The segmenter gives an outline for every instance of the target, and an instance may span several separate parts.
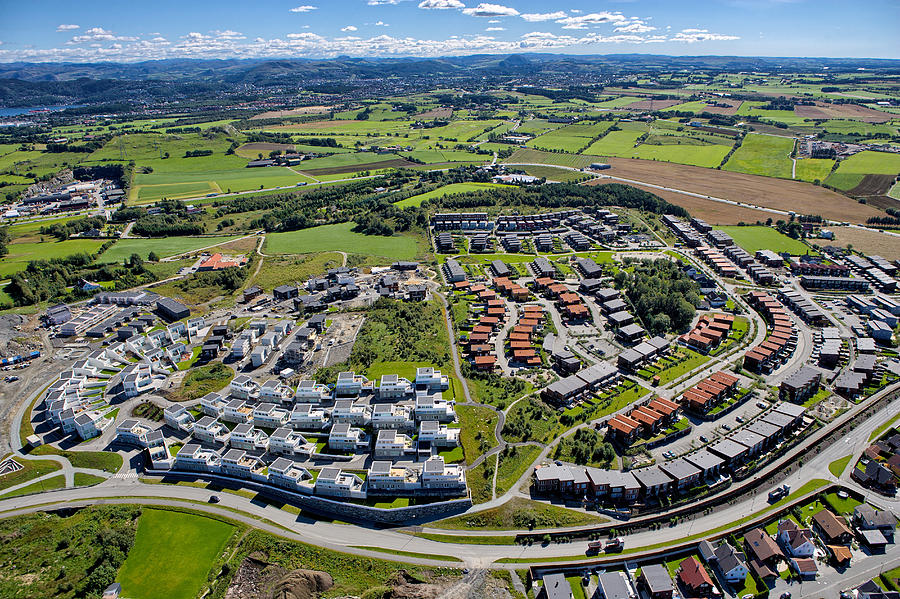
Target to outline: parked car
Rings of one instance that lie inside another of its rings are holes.
[[[220,497],[217,495],[211,495],[208,501],[211,503],[216,504],[220,502]]]
[[[699,439],[702,443],[706,443],[708,442],[708,438],[705,436],[701,435],[699,438]]]

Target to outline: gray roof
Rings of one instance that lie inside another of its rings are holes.
[[[542,577],[544,593],[547,599],[571,599],[572,595],[571,586],[563,573],[556,573],[554,574],[547,574]]]
[[[650,488],[661,485],[666,485],[671,483],[671,478],[656,466],[650,466],[650,467],[634,470],[631,472],[637,480],[643,487]]]
[[[631,599],[631,591],[622,573],[618,571],[601,572],[598,576],[599,589],[606,599]]]
[[[761,444],[765,441],[765,437],[751,431],[745,429],[737,431],[731,435],[731,439],[749,448],[755,447]]]
[[[684,459],[704,471],[711,470],[722,465],[724,460],[705,449],[702,449],[685,457]]]
[[[788,402],[784,402],[777,405],[774,411],[791,416],[796,419],[805,415],[806,409],[801,406]]]
[[[699,476],[701,472],[699,468],[682,458],[680,458],[658,465],[661,470],[676,480],[683,480],[693,476]]]
[[[745,428],[745,430],[752,432],[766,438],[771,438],[776,436],[780,433],[781,429],[780,427],[762,420],[756,420]]]
[[[727,459],[733,459],[747,452],[747,447],[732,440],[731,439],[725,438],[709,446],[709,450]]]
[[[673,582],[666,568],[659,564],[649,564],[641,567],[641,575],[651,593],[666,592],[671,592],[673,589]]]
[[[233,434],[247,434],[251,432],[253,428],[252,424],[248,423],[241,423],[234,427],[232,431]]]

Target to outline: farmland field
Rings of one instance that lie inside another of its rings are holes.
[[[171,511],[144,509],[140,518],[134,544],[119,572],[117,580],[121,583],[123,595],[135,599],[190,599],[197,596],[206,582],[209,571],[235,530],[235,526],[206,517]]]
[[[538,150],[518,148],[510,157],[502,162],[506,164],[543,164],[563,166],[574,168],[583,168],[588,166],[594,162],[600,161],[600,157],[595,155],[589,155],[585,154],[579,155],[544,152]]]
[[[834,161],[829,159],[817,159],[810,158],[806,159],[798,159],[796,163],[796,179],[812,182],[817,179],[821,182],[827,178],[831,171]]]
[[[583,153],[591,155],[607,156],[630,157],[634,151],[634,147],[637,140],[644,133],[640,131],[630,130],[621,130],[617,131],[610,131],[603,137],[589,146]]]
[[[863,223],[870,217],[884,215],[881,211],[871,206],[860,204],[851,198],[808,183],[776,179],[754,175],[661,162],[616,158],[610,158],[611,170],[603,171],[605,175],[662,186],[684,191],[782,210],[792,210],[801,214],[817,214],[830,219]],[[732,221],[756,222],[757,218],[752,220],[743,217]],[[649,191],[663,195],[652,187]],[[765,221],[769,214],[759,219]],[[741,205],[734,209],[745,209]],[[553,154],[549,156],[565,156]]]
[[[313,180],[298,173],[287,167],[267,167],[263,168],[239,168],[231,170],[211,170],[200,173],[190,172],[181,173],[139,174],[135,175],[136,198],[140,204],[158,200],[164,197],[173,199],[195,197],[212,193],[223,193],[294,185],[299,182],[313,182]]]
[[[675,144],[671,145],[660,145],[642,144],[633,150],[631,156],[637,158],[662,161],[705,167],[717,167],[730,150],[730,146],[718,144],[700,145]]]
[[[860,251],[866,254],[879,255],[889,260],[895,260],[900,259],[900,238],[873,230],[857,229],[846,227],[829,227],[834,233],[834,240],[816,240],[816,243],[824,245],[829,244],[844,247],[851,243],[854,250]]]
[[[99,257],[98,262],[119,262],[136,253],[146,260],[151,251],[156,253],[159,257],[163,258],[209,246],[235,240],[242,236],[217,236],[213,237],[175,237],[148,239],[121,239]]]
[[[720,229],[732,236],[736,244],[751,254],[762,249],[769,249],[778,253],[787,252],[793,255],[802,255],[815,252],[800,241],[791,238],[770,227],[764,226],[721,226]]]
[[[390,237],[365,235],[353,232],[354,222],[338,224],[327,225],[301,230],[268,235],[263,251],[270,254],[304,254],[324,251],[345,250],[350,249],[355,253],[379,256],[394,259],[413,259],[419,250],[415,237],[408,235],[395,235]]]
[[[75,239],[63,241],[51,241],[40,243],[13,243],[8,246],[9,253],[0,260],[0,277],[7,277],[26,268],[28,262],[34,260],[46,260],[63,257],[79,253],[95,253],[104,242],[84,239]]]
[[[438,197],[443,197],[449,195],[494,188],[514,188],[517,186],[499,184],[470,182],[471,183],[455,183],[444,186],[432,191],[410,197],[395,203],[395,206],[402,208],[413,206],[418,206],[425,200]]]
[[[584,173],[558,168],[546,166],[527,166],[522,169],[528,175],[545,178],[549,181],[567,182],[585,177]]]
[[[748,134],[744,139],[741,146],[736,150],[724,167],[726,170],[766,176],[770,177],[791,178],[792,167],[790,155],[794,145],[794,139],[752,134]]]
[[[843,190],[849,190],[857,186],[866,174],[872,174],[897,175],[900,171],[900,154],[870,151],[864,151],[853,155],[846,159],[841,161],[838,167],[827,180],[828,184]]]

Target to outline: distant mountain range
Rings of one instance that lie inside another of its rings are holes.
[[[606,73],[622,73],[653,70],[668,71],[680,69],[695,70],[760,70],[772,72],[806,72],[827,69],[838,73],[862,69],[900,71],[900,59],[856,59],[716,56],[676,56],[637,54],[591,55],[572,55],[533,53],[508,55],[479,55],[430,59],[412,58],[361,58],[339,57],[332,59],[226,59],[222,60],[176,59],[130,63],[0,63],[0,79],[14,79],[33,82],[68,81],[82,78],[128,80],[202,81],[232,83],[262,83],[284,79],[303,78],[323,79],[368,78],[399,76],[465,75],[475,71],[482,73],[517,75],[525,73],[581,73],[602,67]]]
[[[794,73],[827,72],[837,75],[866,70],[875,75],[900,74],[900,59],[859,59],[649,55],[645,54],[575,55],[533,53],[506,55],[479,55],[428,59],[412,58],[257,59],[232,59],[222,60],[176,59],[130,63],[0,63],[0,107],[14,107],[71,104],[89,104],[84,110],[101,113],[127,111],[129,107],[186,101],[215,102],[251,101],[270,89],[295,90],[299,88],[328,93],[351,94],[360,97],[428,89],[436,85],[492,85],[503,84],[552,86],[609,84],[628,74],[662,72],[741,72]]]

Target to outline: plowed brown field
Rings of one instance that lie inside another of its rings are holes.
[[[885,216],[882,211],[821,187],[807,183],[670,163],[620,158],[610,158],[611,169],[603,172],[603,174],[739,202],[801,214],[820,215],[829,219],[859,223],[863,223],[872,216]]]

